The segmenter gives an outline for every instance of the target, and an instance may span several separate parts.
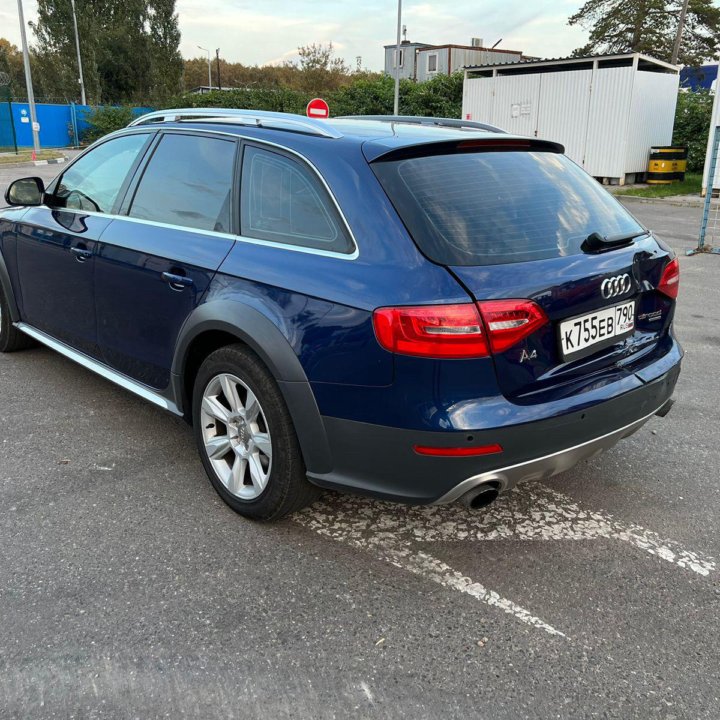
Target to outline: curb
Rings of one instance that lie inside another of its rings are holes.
[[[41,166],[65,163],[68,159],[67,157],[57,158],[58,159],[29,161],[13,163],[0,163],[0,170],[8,168],[17,168]]]
[[[673,200],[665,198],[649,198],[627,195],[615,195],[616,199],[620,201],[628,200],[648,204],[659,204],[679,207],[702,208],[704,204],[701,202],[693,201]]]

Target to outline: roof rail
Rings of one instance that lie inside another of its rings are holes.
[[[467,120],[419,116],[369,115],[354,115],[335,118],[341,120],[366,120],[386,122],[391,123],[412,124],[427,125],[431,126],[473,130],[480,130],[488,132],[501,133],[505,134],[505,131],[493,125]]]
[[[181,108],[156,111],[142,115],[130,123],[129,127],[168,122],[182,122],[186,121],[241,124],[249,126],[290,131],[336,139],[341,138],[342,134],[321,121],[287,113],[224,108]]]

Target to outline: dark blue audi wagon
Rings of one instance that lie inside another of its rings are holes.
[[[14,351],[37,341],[192,423],[202,463],[217,492],[237,513],[271,521],[310,503],[324,487],[411,503],[463,502],[478,508],[521,481],[552,476],[606,449],[670,408],[683,354],[672,328],[679,278],[675,254],[568,158],[560,145],[458,121],[396,117],[317,120],[276,113],[207,109],[154,112],[93,144],[46,187],[38,177],[14,181],[5,195],[9,206],[0,212],[0,351]]]

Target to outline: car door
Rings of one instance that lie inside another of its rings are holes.
[[[122,197],[123,189],[150,139],[152,133],[144,132],[111,139],[95,147],[75,161],[48,189],[45,205],[31,208],[23,217],[17,232],[17,262],[23,321],[41,331],[91,356],[98,357],[94,292],[95,253],[98,239],[112,221],[112,214]]]
[[[174,350],[179,331],[188,316],[201,301],[216,271],[234,243],[233,229],[236,224],[237,191],[235,179],[238,143],[232,138],[188,132],[165,131],[160,134],[146,165],[130,188],[119,218],[110,225],[103,235],[97,252],[95,278],[98,339],[105,362],[118,371],[155,389],[168,387]]]

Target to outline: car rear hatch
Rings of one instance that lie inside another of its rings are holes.
[[[677,287],[677,262],[671,250],[658,241],[591,177],[563,155],[560,145],[503,137],[473,141],[445,142],[395,150],[373,159],[372,167],[420,250],[431,260],[448,268],[478,304],[491,344],[494,332],[507,339],[492,346],[500,391],[516,403],[532,403],[573,394],[605,384],[632,373],[642,375],[643,369],[672,349],[670,330]],[[540,308],[539,319],[528,316],[526,304],[500,301],[530,300]]]

